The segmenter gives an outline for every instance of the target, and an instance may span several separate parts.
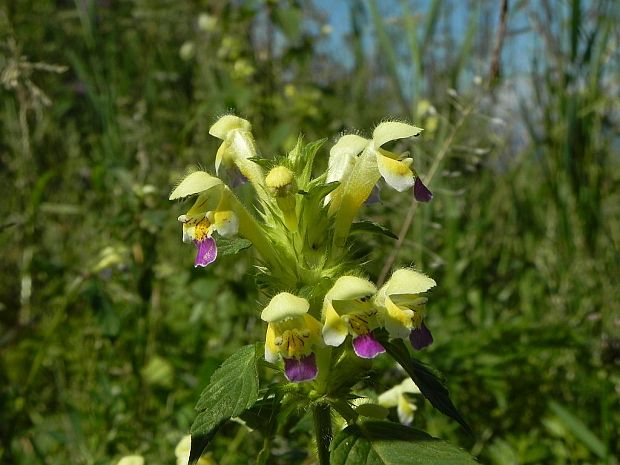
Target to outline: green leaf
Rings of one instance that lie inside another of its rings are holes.
[[[225,256],[234,255],[252,246],[252,242],[246,239],[242,238],[225,238],[218,235],[216,242],[219,256]]]
[[[567,409],[561,405],[551,400],[549,407],[553,413],[557,416],[564,425],[574,436],[585,444],[588,448],[592,452],[602,459],[606,458],[607,454],[607,449],[605,445],[580,419],[575,416]]]
[[[472,433],[471,429],[454,405],[449,396],[449,392],[445,385],[444,381],[426,365],[411,356],[409,351],[401,339],[396,339],[389,341],[385,332],[377,332],[376,336],[384,347],[389,355],[402,366],[419,388],[421,392],[430,402],[439,411],[458,422],[468,433]]]
[[[448,443],[432,437],[425,433],[396,423],[376,421],[372,421],[356,425],[349,426],[338,434],[334,439],[331,446],[331,465],[356,465],[360,464],[373,465],[470,465],[478,464],[476,460],[464,451]]]
[[[270,169],[274,166],[274,162],[273,160],[260,157],[250,157],[249,160],[257,164],[263,168],[266,169]]]
[[[254,404],[258,398],[258,389],[259,385],[257,364],[258,352],[255,345],[250,345],[242,348],[226,360],[219,369],[214,372],[208,385],[202,393],[196,407],[198,414],[191,428],[192,442],[190,457],[190,464],[198,460],[219,426],[228,419],[239,415]]]
[[[308,192],[300,191],[298,192],[308,198],[308,202],[313,204],[317,203],[326,196],[334,190],[341,184],[338,180],[333,182],[312,187]]]
[[[362,221],[353,223],[351,227],[350,234],[368,233],[373,234],[380,234],[384,235],[393,239],[398,239],[398,236],[386,227],[377,223],[371,221],[366,220]]]
[[[300,185],[305,186],[311,179],[314,161],[316,154],[326,141],[328,139],[324,138],[308,144],[303,147],[301,152],[301,156],[299,161],[303,164],[303,167],[300,178]]]

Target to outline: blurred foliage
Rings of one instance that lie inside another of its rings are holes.
[[[401,247],[368,238],[371,275],[380,276],[386,257],[425,269],[440,283],[429,305],[429,323],[437,341],[423,357],[447,376],[455,402],[476,433],[471,439],[426,404],[419,406],[413,424],[468,449],[484,463],[613,464],[620,453],[618,397],[620,393],[620,209],[620,56],[620,11],[615,1],[510,1],[504,53],[499,75],[488,81],[498,33],[499,2],[488,0],[375,1],[350,0],[327,12],[328,3],[287,0],[207,1],[20,0],[4,2],[0,10],[0,215],[0,462],[14,464],[113,463],[123,455],[142,454],[148,464],[173,463],[175,444],[186,434],[194,417],[193,405],[216,367],[235,349],[262,337],[256,303],[258,296],[246,252],[202,271],[192,269],[192,249],[181,244],[176,208],[166,200],[170,188],[195,159],[210,167],[218,143],[206,131],[216,117],[230,110],[252,121],[264,156],[288,150],[302,131],[309,141],[348,129],[370,128],[386,116],[412,120],[427,130],[414,147],[417,165],[437,195],[430,206],[418,207],[385,191],[381,202],[367,207],[367,214],[398,231],[409,213],[414,225],[403,230]],[[217,464],[252,463],[261,448],[261,435],[231,422],[212,447]],[[272,446],[277,463],[312,463],[303,446],[311,439],[307,418],[283,431]],[[403,379],[396,369],[382,378],[379,388],[389,388]]]

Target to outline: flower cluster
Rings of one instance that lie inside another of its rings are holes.
[[[265,359],[273,364],[283,359],[285,375],[289,381],[298,382],[320,378],[320,370],[329,368],[331,350],[349,351],[367,360],[386,351],[374,334],[384,330],[390,337],[409,340],[414,349],[421,349],[432,343],[432,336],[424,321],[427,298],[423,295],[435,285],[435,280],[411,268],[397,269],[385,284],[379,287],[364,277],[359,267],[351,258],[351,249],[356,245],[350,233],[361,207],[371,199],[382,177],[389,186],[400,192],[411,189],[415,200],[426,202],[433,196],[413,168],[413,159],[406,154],[400,155],[384,148],[387,143],[419,135],[422,129],[400,122],[385,122],[378,125],[369,140],[354,134],[343,135],[331,149],[327,171],[313,178],[314,159],[320,144],[298,144],[287,156],[273,159],[259,157],[249,121],[228,114],[216,122],[208,132],[223,141],[215,157],[215,173],[237,180],[242,179],[253,185],[258,203],[248,210],[233,193],[236,182],[227,182],[204,171],[195,171],[184,178],[170,195],[170,200],[196,197],[189,211],[178,218],[182,225],[183,241],[196,245],[195,266],[208,266],[218,257],[218,241],[242,239],[251,243],[260,257],[262,278],[269,301],[262,311],[261,319],[266,322]]]
[[[420,350],[433,342],[430,331],[424,323],[426,298],[419,295],[436,285],[434,280],[412,269],[398,269],[389,281],[377,291],[376,286],[368,280],[354,276],[341,276],[326,294],[323,302],[321,323],[308,313],[310,306],[308,300],[285,292],[277,294],[263,311],[261,317],[268,324],[265,347],[265,359],[273,363],[281,357],[284,361],[286,378],[296,382],[314,379],[317,374],[317,369],[315,352],[327,346],[340,347],[350,334],[353,349],[356,355],[362,358],[373,358],[386,351],[373,334],[374,329],[385,328],[391,337],[409,339],[413,348]]]

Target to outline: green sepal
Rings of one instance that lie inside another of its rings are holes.
[[[258,376],[258,359],[262,355],[261,344],[256,344],[243,347],[225,361],[213,374],[208,386],[204,389],[195,409],[199,412],[191,428],[192,441],[189,464],[191,465],[197,461],[213,436],[221,425],[231,418],[239,415],[244,411],[254,405],[258,398],[259,381]]]
[[[388,228],[380,224],[366,220],[353,223],[350,230],[350,235],[364,233],[376,234],[380,234],[388,237],[394,239],[398,239],[398,236],[394,233]]]
[[[362,463],[369,465],[473,465],[478,463],[473,457],[463,450],[444,441],[434,438],[426,433],[400,424],[383,421],[370,421],[349,426],[336,435],[331,445],[330,461],[331,465],[356,465]]]
[[[442,413],[458,422],[469,434],[473,434],[470,427],[458,411],[450,398],[449,393],[444,381],[429,367],[418,360],[412,357],[408,349],[402,340],[398,339],[389,340],[386,331],[375,331],[375,336],[388,353],[407,373],[419,388],[423,396],[427,398],[433,406]]]

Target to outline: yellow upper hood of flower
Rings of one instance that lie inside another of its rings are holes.
[[[169,200],[174,200],[202,193],[217,187],[222,187],[223,185],[222,181],[218,178],[211,175],[203,171],[197,171],[186,176],[172,192],[169,197]]]
[[[424,306],[427,299],[418,294],[428,291],[437,284],[433,279],[415,270],[405,268],[396,270],[390,279],[378,292],[375,298],[375,305],[386,309],[385,320],[385,326],[392,337],[407,338],[413,328],[419,328],[422,322]]]
[[[251,124],[246,120],[233,115],[225,115],[210,127],[209,133],[223,141],[216,154],[215,167],[217,173],[219,173],[219,168],[222,163],[227,166],[231,166],[234,162],[236,158],[247,159],[256,156],[256,150],[253,137],[251,131]],[[251,173],[248,173],[245,166],[239,166],[239,168],[244,175],[250,179],[252,178]]]
[[[385,144],[391,141],[420,135],[422,129],[405,123],[397,122],[385,122],[378,125],[373,132],[373,137],[369,140],[354,134],[342,136],[331,149],[328,170],[327,182],[338,181],[345,178],[350,172],[355,164],[357,155],[366,150],[373,152],[376,157],[377,167],[381,175],[389,185],[399,191],[403,191],[414,185],[414,173],[411,168],[412,158],[404,158],[381,148]]]
[[[365,279],[354,276],[341,276],[326,294],[324,299],[324,303],[330,302],[333,300],[351,300],[373,295],[376,293],[377,289],[373,283]]]
[[[276,362],[279,356],[290,358],[298,358],[309,354],[315,346],[321,343],[320,332],[320,323],[313,317],[307,313],[310,307],[309,302],[305,299],[286,292],[282,292],[273,297],[268,305],[261,314],[261,319],[269,323],[267,330],[265,344],[265,360],[272,362]]]
[[[286,292],[282,292],[273,297],[267,306],[261,313],[261,320],[271,323],[290,318],[300,316],[308,312],[310,306],[309,302],[305,299]]]
[[[349,316],[343,314],[362,314],[367,313],[372,310],[372,304],[368,302],[363,302],[359,300],[364,298],[373,296],[376,292],[376,288],[373,283],[365,279],[354,276],[343,276],[338,279],[334,285],[325,295],[323,307],[323,320],[324,324],[322,330],[323,339],[327,345],[334,346],[339,346],[344,342],[351,326],[351,322],[348,320]],[[370,328],[365,328],[366,331]]]

